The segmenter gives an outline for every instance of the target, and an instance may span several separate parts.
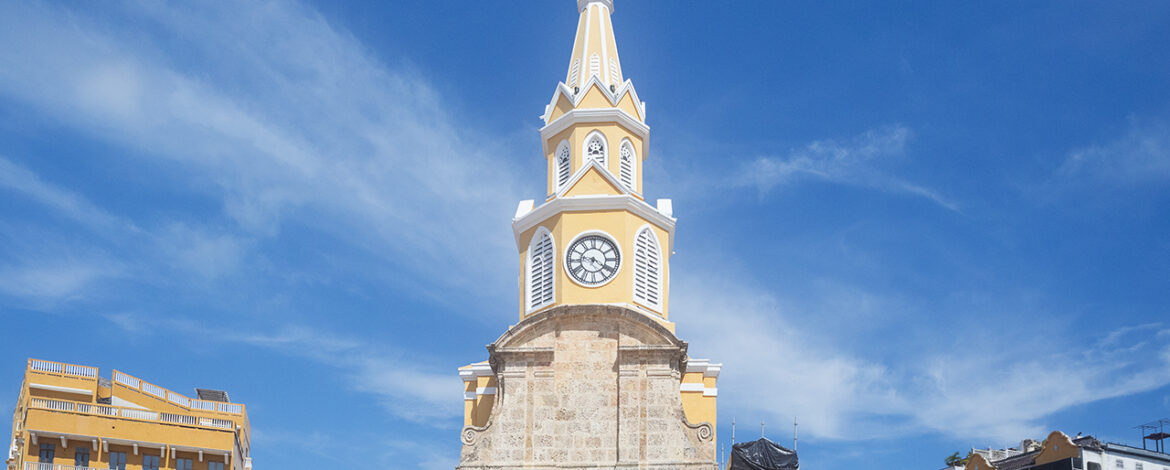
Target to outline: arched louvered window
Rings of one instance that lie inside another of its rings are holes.
[[[603,135],[599,132],[595,131],[588,136],[585,141],[584,154],[584,162],[591,160],[596,160],[603,167],[607,167],[608,157],[607,144]]]
[[[635,175],[637,164],[633,147],[629,140],[624,140],[620,148],[620,182],[630,191],[636,191],[635,183],[636,181]]]
[[[614,86],[621,84],[620,79],[621,76],[618,61],[613,57],[609,57],[609,63],[610,81]]]
[[[553,240],[551,234],[542,227],[535,234],[528,248],[526,267],[526,305],[528,310],[533,310],[549,304],[553,302],[554,288],[554,279],[555,253]]]
[[[590,77],[595,76],[600,79],[602,78],[601,71],[601,61],[600,57],[596,52],[590,56],[589,62],[590,70]]]
[[[640,230],[635,239],[634,268],[634,300],[646,306],[656,309],[661,309],[661,286],[662,272],[661,252],[657,238],[652,229],[648,226]]]
[[[580,64],[580,60],[576,57],[573,61],[570,71],[569,83],[568,83],[570,87],[578,86],[578,81]]]
[[[555,162],[555,169],[556,173],[555,178],[557,191],[563,188],[571,176],[571,151],[570,146],[567,140],[563,140],[558,146],[554,156]]]

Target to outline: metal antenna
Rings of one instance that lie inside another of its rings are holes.
[[[793,426],[794,424],[793,446],[793,451],[795,452],[797,451],[798,431],[798,424],[797,419],[794,415],[794,419]]]
[[[731,441],[733,445],[735,441],[735,420],[733,416],[732,421],[732,428]]]
[[[764,430],[764,426],[765,424],[763,420],[761,422],[761,438],[763,438],[765,437]]]

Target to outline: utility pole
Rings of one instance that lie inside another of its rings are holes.
[[[735,442],[735,420],[733,416],[732,423],[732,428],[731,441],[733,445]]]

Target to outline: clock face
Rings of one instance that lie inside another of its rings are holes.
[[[620,254],[614,242],[608,237],[597,234],[589,234],[577,238],[568,249],[566,256],[566,265],[571,277],[580,284],[591,287],[599,286],[608,282],[614,277],[620,268]]]

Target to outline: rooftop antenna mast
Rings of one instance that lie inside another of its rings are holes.
[[[794,415],[794,419],[793,426],[794,424],[793,445],[793,451],[795,452],[797,451],[798,433],[798,422],[796,417]]]
[[[732,421],[732,426],[731,441],[733,445],[735,442],[735,420],[733,416]]]
[[[764,429],[765,424],[763,420],[761,422],[761,438],[765,438]]]

